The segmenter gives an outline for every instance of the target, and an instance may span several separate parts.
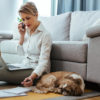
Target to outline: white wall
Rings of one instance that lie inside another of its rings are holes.
[[[12,29],[14,21],[18,19],[17,18],[18,10],[21,4],[22,4],[22,0],[0,0],[0,33],[7,33],[12,32]]]
[[[38,9],[40,17],[41,16],[51,16],[51,0],[27,0],[29,1],[33,1],[36,5],[37,9]]]

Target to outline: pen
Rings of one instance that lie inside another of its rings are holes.
[[[32,81],[30,80],[26,80],[26,82]]]

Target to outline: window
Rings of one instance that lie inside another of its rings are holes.
[[[23,2],[23,0],[20,0],[20,2],[17,0],[12,0],[12,3],[11,0],[0,0],[0,33],[11,33],[14,25],[13,23],[16,21],[18,13],[18,10],[21,5]]]
[[[36,5],[40,16],[51,16],[51,0],[27,0],[29,1],[33,1]]]

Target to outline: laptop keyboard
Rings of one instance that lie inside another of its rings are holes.
[[[11,65],[8,65],[8,69],[11,70],[15,70],[22,69],[22,68]]]
[[[9,69],[10,67],[10,69],[21,68],[16,66],[11,65],[7,65]]]
[[[7,65],[9,70],[15,70],[28,69],[34,69],[31,67],[19,67],[12,65],[8,65],[10,64]]]

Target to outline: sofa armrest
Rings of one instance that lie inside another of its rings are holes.
[[[13,54],[17,54],[17,47],[16,49],[18,42],[18,40],[12,40],[14,39],[10,40],[6,40],[1,42],[0,45],[0,49],[1,53],[8,53],[9,55],[9,53]]]
[[[88,56],[87,61],[88,61],[87,66],[87,80],[92,82],[99,83],[100,85],[100,35],[98,38],[94,38],[90,39],[92,38],[89,39],[88,48],[88,53],[87,58]]]
[[[13,35],[9,33],[9,34],[4,33],[0,33],[0,39],[12,39],[13,37]]]
[[[96,25],[96,26],[91,27],[88,29],[87,30],[86,34],[88,35],[86,36],[92,38],[100,36],[100,25]]]

